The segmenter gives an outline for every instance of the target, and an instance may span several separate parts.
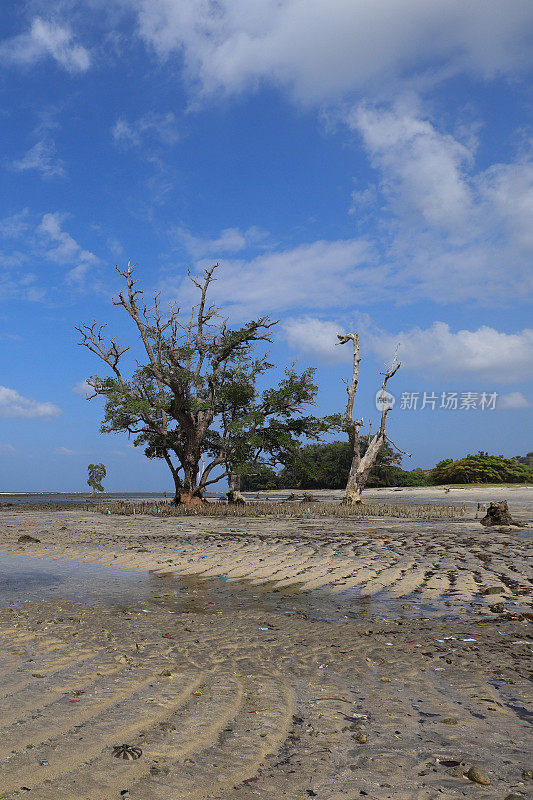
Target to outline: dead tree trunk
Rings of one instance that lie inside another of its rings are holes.
[[[233,471],[229,473],[228,486],[229,490],[227,494],[228,503],[244,505],[246,501],[240,490],[241,479],[239,474]]]
[[[523,527],[523,524],[513,519],[509,510],[507,501],[491,502],[490,504],[487,513],[480,521],[481,524],[485,526],[514,526]]]
[[[381,419],[378,431],[372,436],[369,427],[368,444],[366,452],[361,456],[361,444],[359,432],[364,423],[363,419],[354,418],[354,408],[359,379],[360,352],[359,345],[359,338],[357,333],[352,333],[345,335],[337,335],[339,340],[338,344],[345,344],[352,340],[354,349],[352,378],[350,383],[346,382],[348,398],[345,415],[345,424],[352,450],[352,460],[344,497],[342,502],[346,504],[362,503],[361,496],[363,491],[366,486],[370,472],[377,459],[380,449],[387,440],[402,453],[386,434],[386,417],[392,407],[387,399],[387,383],[396,373],[401,365],[398,361],[395,352],[392,364],[383,375],[383,379],[379,395],[381,408]]]

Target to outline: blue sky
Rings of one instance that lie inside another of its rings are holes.
[[[218,261],[221,265],[213,297],[236,322],[266,314],[280,320],[271,351],[277,364],[316,365],[320,386],[318,413],[342,410],[346,398],[341,378],[350,374],[349,351],[334,346],[336,331],[359,330],[363,352],[358,414],[371,420],[379,374],[399,341],[402,367],[390,387],[398,399],[390,420],[390,436],[414,456],[404,465],[430,467],[438,460],[482,449],[511,456],[531,450],[532,329],[530,311],[533,240],[533,178],[530,93],[533,7],[523,0],[375,0],[84,0],[5,2],[0,13],[0,121],[2,132],[0,231],[0,491],[83,490],[89,461],[106,462],[108,490],[170,490],[166,466],[150,462],[123,437],[100,435],[101,401],[86,401],[82,382],[91,374],[104,374],[94,356],[78,346],[74,325],[97,318],[127,344],[133,333],[110,299],[121,289],[114,265],[134,261],[145,290],[188,305],[192,296],[185,275]],[[439,408],[441,395],[458,392],[458,409]],[[497,396],[496,408],[480,409],[481,392]],[[477,408],[460,408],[466,392],[477,393]],[[421,407],[424,393],[438,396],[435,409]],[[404,408],[413,393],[418,393],[418,408]]]

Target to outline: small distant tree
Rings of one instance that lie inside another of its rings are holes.
[[[97,464],[88,464],[88,476],[87,483],[92,489],[92,496],[95,496],[96,491],[104,492],[104,488],[102,484],[103,479],[106,477],[106,466],[102,463]]]
[[[346,383],[348,398],[345,414],[343,418],[339,418],[338,426],[348,434],[351,450],[351,463],[343,502],[349,504],[362,502],[361,495],[368,482],[369,476],[382,447],[388,442],[400,453],[410,455],[400,450],[388,436],[386,430],[386,424],[387,416],[392,407],[390,403],[387,388],[388,381],[394,376],[401,366],[395,353],[391,366],[384,372],[381,388],[378,396],[380,401],[381,413],[380,425],[376,433],[372,434],[370,424],[366,452],[362,452],[360,429],[364,424],[364,420],[354,417],[354,407],[359,380],[360,350],[358,333],[351,333],[346,335],[336,334],[339,340],[336,344],[343,345],[351,341],[353,345],[353,369],[351,381]]]
[[[511,459],[529,467],[533,468],[533,452],[529,452],[524,456],[516,456]]]
[[[104,325],[93,324],[79,326],[80,342],[103,361],[114,374],[103,378],[94,376],[88,380],[95,393],[107,399],[101,432],[126,432],[135,436],[134,445],[144,446],[147,457],[165,459],[176,485],[174,502],[195,505],[202,502],[206,487],[232,474],[231,484],[236,485],[236,476],[245,462],[254,464],[283,461],[283,452],[297,446],[300,437],[317,436],[326,424],[301,411],[313,402],[318,388],[313,381],[314,370],[309,369],[298,375],[291,366],[278,386],[259,392],[257,381],[272,367],[266,355],[257,355],[255,348],[259,342],[270,342],[270,330],[276,323],[265,316],[230,329],[216,306],[207,304],[207,296],[217,265],[205,270],[202,278],[189,276],[199,293],[198,302],[183,316],[179,305],[171,304],[168,312],[162,313],[157,294],[149,307],[134,277],[134,265],[130,263],[124,271],[118,270],[127,285],[114,304],[123,308],[134,324],[147,358],[128,376],[123,369],[122,358],[129,348],[119,346],[115,339],[105,340]]]

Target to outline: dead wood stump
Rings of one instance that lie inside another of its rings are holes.
[[[490,503],[486,515],[480,521],[483,526],[516,526],[523,527],[523,524],[513,519],[508,508],[508,503],[505,499],[504,501]]]

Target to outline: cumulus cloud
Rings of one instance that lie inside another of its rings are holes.
[[[531,404],[523,393],[517,391],[499,396],[496,403],[496,408],[504,410],[517,410],[531,407]]]
[[[61,177],[65,175],[64,162],[57,157],[55,146],[53,142],[49,140],[41,140],[28,150],[22,158],[14,161],[12,165],[13,169],[20,172],[31,170],[36,170],[46,177]]]
[[[348,118],[348,123],[361,134],[366,149],[370,156],[372,165],[381,171],[381,190],[386,194],[397,215],[419,217],[426,225],[447,231],[462,225],[472,209],[471,191],[464,177],[464,170],[473,160],[473,150],[449,135],[440,133],[431,122],[409,108],[380,108],[361,104],[352,111]]]
[[[290,318],[284,321],[283,326],[284,335],[289,346],[298,351],[324,362],[349,361],[353,356],[352,350],[337,345],[337,334],[345,332],[343,325],[332,321],[319,319],[315,317],[307,316],[299,318]]]
[[[533,364],[531,357],[533,342],[533,329],[527,329],[515,334],[504,333],[487,326],[482,326],[476,330],[460,330],[454,333],[448,324],[438,321],[427,329],[417,328],[391,333],[381,330],[367,317],[363,315],[355,326],[361,334],[363,350],[368,349],[384,362],[389,361],[399,343],[399,357],[402,363],[402,369],[433,372],[442,375],[468,375],[492,379],[499,382],[523,380],[533,375]],[[351,351],[342,347],[335,347],[336,334],[343,331],[343,325],[333,321],[308,316],[286,320],[283,326],[286,339],[289,345],[295,349],[325,361],[351,360]],[[517,401],[518,393],[511,393],[508,397]]]
[[[54,286],[45,281],[45,268],[41,267],[39,276],[32,271],[37,263],[48,261],[59,265],[65,269],[65,282],[77,289],[90,285],[97,290],[99,286],[98,279],[88,283],[86,278],[101,261],[94,253],[82,247],[64,228],[68,215],[57,212],[40,215],[33,213],[27,208],[0,220],[0,297],[17,297],[32,301],[39,301],[51,296],[55,290],[64,291],[64,282]]]
[[[237,92],[264,80],[284,85],[302,102],[324,101],[348,92],[388,85],[393,92],[399,81],[410,81],[414,73],[426,73],[426,81],[465,72],[485,78],[512,72],[531,62],[530,40],[533,17],[532,5],[525,0],[507,3],[503,14],[501,0],[434,0],[430,4],[423,0],[311,0],[198,0],[130,0],[131,6],[139,11],[139,33],[163,59],[180,52],[189,79],[206,91]]]
[[[182,227],[174,229],[175,238],[197,259],[221,255],[221,280],[214,289],[218,301],[251,313],[299,308],[301,314],[312,309],[343,308],[374,302],[407,302],[428,298],[437,302],[473,302],[487,305],[529,296],[533,287],[531,264],[533,257],[533,163],[526,155],[509,164],[495,164],[482,171],[475,171],[476,139],[470,132],[462,139],[443,131],[415,105],[400,102],[392,106],[360,104],[346,115],[346,123],[358,132],[378,177],[375,195],[378,200],[369,235],[334,241],[315,241],[284,250],[266,249],[255,229],[244,231],[230,227],[211,240],[198,237]],[[267,251],[250,259],[229,258],[252,245]]]
[[[28,230],[31,224],[30,221],[30,211],[27,207],[18,212],[17,212],[0,220],[0,236],[10,239],[17,239]]]
[[[16,390],[4,386],[0,386],[0,416],[7,418],[48,418],[57,416],[62,413],[61,409],[50,402],[41,402],[21,396]]]
[[[347,114],[347,124],[359,133],[369,157],[379,176],[378,188],[384,200],[380,220],[385,232],[383,255],[401,285],[404,298],[430,297],[441,302],[473,300],[489,302],[528,294],[533,287],[530,266],[533,255],[533,237],[531,221],[533,210],[533,163],[526,155],[509,164],[495,164],[477,174],[473,168],[476,144],[474,136],[468,136],[465,142],[438,130],[435,124],[417,108],[399,103],[391,106],[361,104]]]
[[[39,301],[43,299],[45,295],[45,290],[37,284],[37,277],[34,273],[28,272],[22,269],[16,269],[19,265],[18,260],[13,258],[13,268],[8,268],[9,258],[0,253],[0,260],[4,267],[3,271],[0,275],[0,298],[17,297],[33,302]]]
[[[428,329],[416,328],[391,334],[377,330],[368,333],[369,345],[376,354],[386,360],[400,341],[399,356],[405,369],[422,370],[429,369],[442,374],[469,374],[504,382],[520,380],[533,375],[533,363],[531,356],[533,345],[533,329],[527,329],[515,334],[504,333],[488,326],[482,326],[476,330],[460,330],[454,333],[445,322],[436,322]]]
[[[179,139],[179,135],[176,118],[173,112],[163,113],[150,112],[132,122],[119,118],[113,127],[112,132],[115,143],[130,147],[139,147],[149,142],[155,141],[169,145],[175,144]]]
[[[82,46],[76,43],[73,33],[69,28],[38,17],[33,20],[29,32],[7,39],[0,43],[0,63],[12,65],[32,66],[46,57],[52,57],[58,65],[71,73],[84,72],[90,67],[90,57],[88,51]]]

